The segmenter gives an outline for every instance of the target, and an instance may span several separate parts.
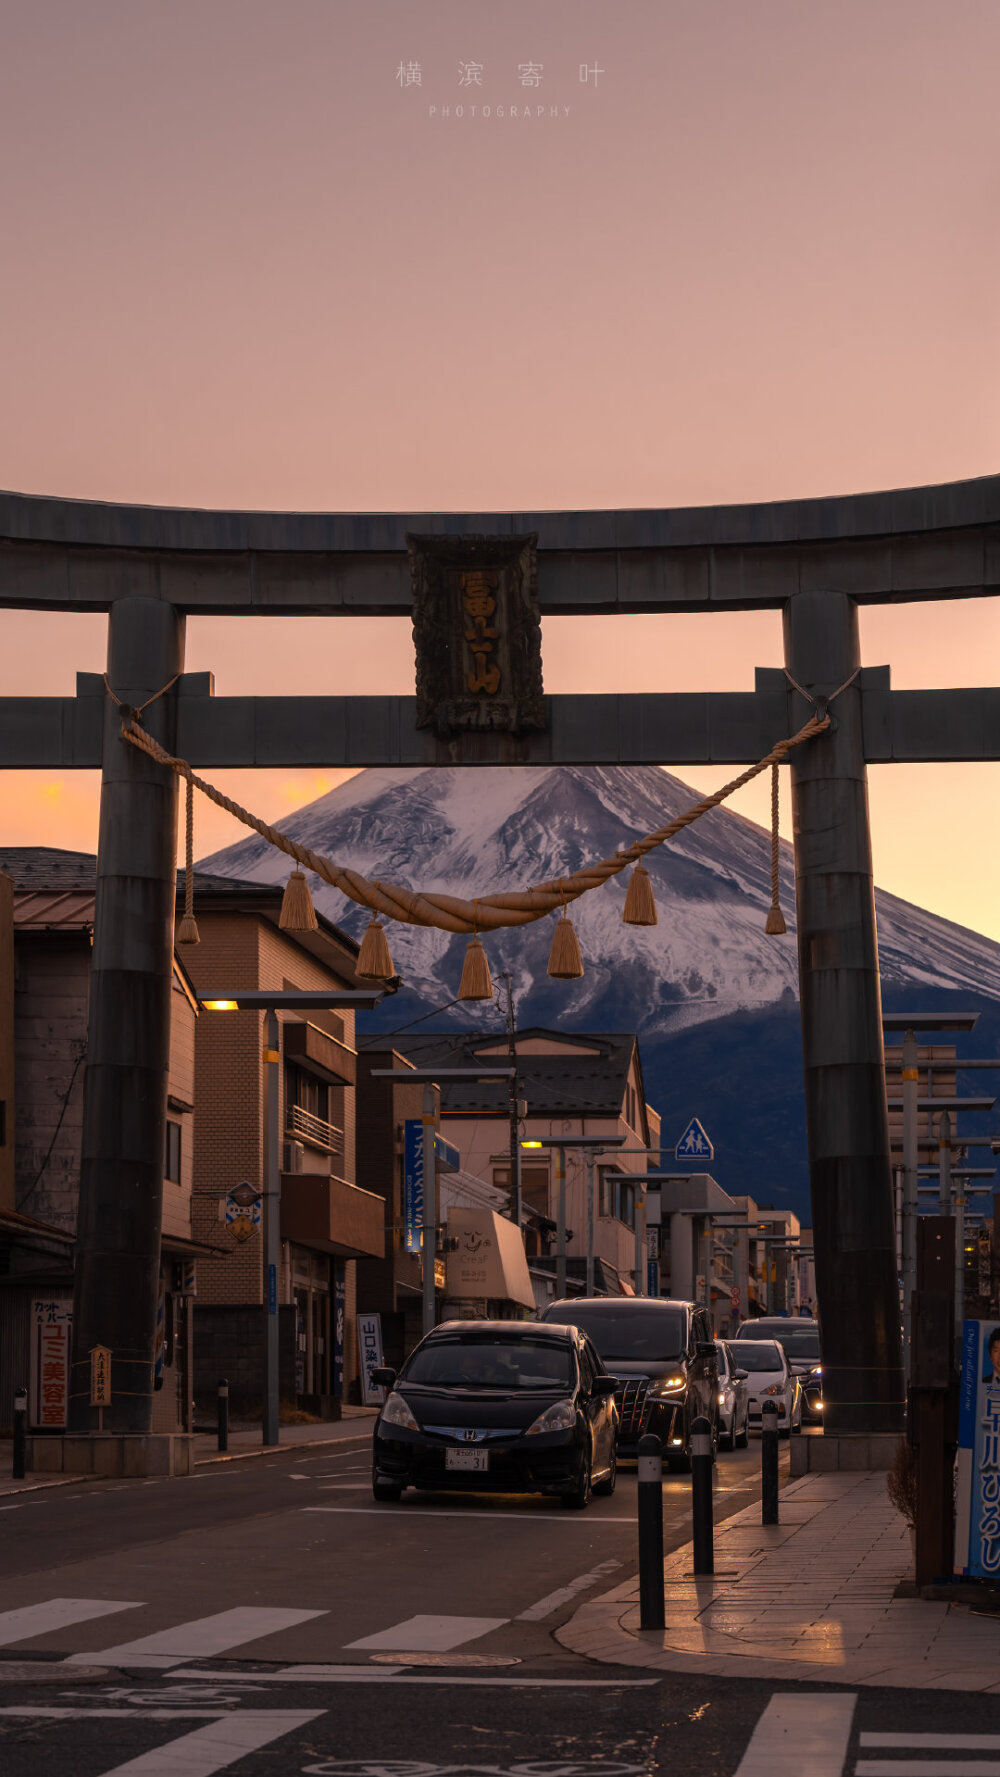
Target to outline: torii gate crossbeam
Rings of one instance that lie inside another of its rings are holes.
[[[786,668],[811,697],[827,695],[859,666],[857,605],[1000,595],[1000,476],[977,481],[847,498],[680,511],[454,515],[241,514],[124,507],[0,494],[0,607],[109,612],[109,679],[122,700],[139,705],[182,669],[185,615],[405,615],[412,609],[406,534],[537,534],[541,615],[782,609]],[[876,939],[865,774],[868,760],[1000,758],[1000,690],[891,692],[885,669],[866,669],[835,704],[835,729],[792,756],[797,916],[809,1152],[828,1429],[851,1434],[898,1430],[903,1394]],[[116,1352],[106,1426],[123,1434],[149,1431],[165,1108],[177,805],[174,779],[120,740],[115,712],[94,675],[80,675],[76,699],[0,699],[0,768],[103,769],[76,1288],[71,1429],[95,1428],[85,1381],[88,1348],[101,1343]],[[443,742],[415,729],[412,698],[212,698],[208,675],[187,675],[147,712],[148,731],[199,767],[468,763],[745,763],[762,756],[809,713],[780,670],[759,671],[754,693],[547,699],[548,732],[524,739],[476,735]]]

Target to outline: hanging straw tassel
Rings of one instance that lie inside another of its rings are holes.
[[[279,919],[279,927],[284,930],[301,932],[318,930],[318,922],[306,876],[302,870],[296,870],[291,873],[285,889]]]
[[[779,785],[778,766],[776,762],[772,766],[771,803],[772,819],[771,842],[771,904],[766,920],[765,929],[766,935],[782,935],[786,933],[787,927],[780,905],[779,894]]]
[[[373,912],[370,922],[364,933],[355,970],[356,977],[365,980],[391,980],[396,973],[391,956],[385,931],[378,918],[377,913]]]
[[[185,897],[184,912],[176,932],[176,943],[194,946],[200,942],[200,936],[193,910],[193,876],[194,872],[193,855],[193,785],[190,775],[186,781],[186,820]]]
[[[547,970],[550,976],[560,979],[575,979],[583,976],[584,972],[578,941],[573,925],[564,910],[556,925]]]
[[[474,935],[469,942],[464,959],[461,980],[457,997],[460,1001],[493,999],[493,989],[487,955],[478,936]]]
[[[637,862],[628,883],[622,919],[623,923],[638,926],[653,926],[657,924],[657,914],[651,882],[648,871],[641,862]]]

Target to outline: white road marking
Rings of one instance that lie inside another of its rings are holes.
[[[46,1634],[77,1623],[131,1609],[142,1608],[135,1602],[66,1598],[53,1598],[41,1603],[0,1613],[0,1645],[6,1645]]]
[[[64,1664],[108,1664],[122,1666],[168,1668],[184,1661],[222,1654],[230,1649],[328,1613],[322,1610],[306,1610],[248,1607],[233,1609],[107,1648],[73,1655]]]
[[[859,1746],[870,1748],[891,1748],[911,1750],[934,1749],[980,1751],[1000,1750],[1000,1734],[966,1734],[950,1732],[938,1733],[906,1733],[871,1732],[859,1734]]]
[[[450,1651],[506,1625],[508,1618],[455,1616],[419,1614],[386,1630],[345,1644],[349,1649],[377,1649],[412,1652],[425,1651]]]
[[[575,1596],[620,1567],[622,1563],[617,1560],[609,1560],[557,1590],[547,1595],[527,1609],[519,1613],[514,1620],[528,1622],[544,1620]]]
[[[112,1719],[132,1721],[196,1719],[215,1720],[228,1711],[217,1707],[207,1708],[179,1707],[153,1707],[141,1710],[111,1707],[17,1705],[0,1707],[0,1717],[38,1718],[55,1720],[70,1719]]]
[[[842,1777],[857,1699],[855,1694],[775,1693],[765,1709],[733,1777],[799,1777],[807,1771],[810,1777]],[[892,1766],[902,1777],[902,1766]]]
[[[266,1684],[290,1683],[380,1684],[384,1683],[456,1687],[517,1688],[612,1688],[616,1689],[648,1688],[662,1682],[657,1676],[639,1680],[614,1677],[553,1679],[542,1677],[513,1676],[507,1677],[410,1673],[390,1667],[358,1665],[312,1665],[286,1668],[266,1674]],[[191,1668],[173,1672],[174,1678],[226,1681],[233,1676],[221,1670]]]
[[[537,1521],[551,1525],[576,1525],[592,1529],[608,1524],[629,1524],[634,1530],[636,1521],[632,1516],[610,1517],[568,1512],[536,1513],[495,1510],[484,1511],[480,1510],[449,1511],[399,1505],[396,1510],[401,1520],[418,1515],[425,1515],[441,1519],[450,1518],[464,1518],[481,1532],[484,1524],[503,1518],[519,1521]],[[321,1505],[299,1508],[304,1512],[328,1512],[352,1515],[375,1515],[386,1518],[388,1509],[385,1505],[369,1507],[342,1507]]]
[[[856,1766],[856,1777],[1000,1777],[1000,1761],[993,1760],[965,1759],[930,1760],[920,1759],[875,1759],[859,1761]]]
[[[210,1722],[164,1745],[109,1769],[103,1777],[209,1777],[252,1752],[303,1726],[323,1714],[323,1710],[296,1711],[277,1710],[273,1711],[241,1711]]]

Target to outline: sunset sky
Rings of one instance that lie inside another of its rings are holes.
[[[440,511],[633,507],[773,499],[945,481],[1000,471],[999,7],[994,0],[294,0],[0,0],[0,154],[5,171],[0,294],[0,487],[84,499],[245,508]],[[876,877],[882,886],[1000,939],[998,766],[877,767],[870,774]],[[755,665],[781,664],[779,616],[552,620],[542,636],[547,690],[750,689]],[[189,623],[188,669],[214,669],[219,692],[410,692],[414,675],[407,623],[213,618]],[[864,611],[865,661],[891,665],[896,687],[995,684],[1000,630],[996,600]],[[0,694],[70,692],[75,671],[104,668],[104,618],[0,613]],[[0,774],[3,843],[95,848],[98,782],[90,774]],[[274,819],[340,781],[328,773],[218,774],[221,785]],[[204,804],[196,833],[203,854],[244,832]],[[734,805],[763,819],[764,785]],[[714,786],[726,773],[685,770],[688,782]]]

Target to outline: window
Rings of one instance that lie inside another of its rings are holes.
[[[179,1183],[181,1179],[181,1147],[182,1127],[180,1123],[168,1119],[166,1126],[166,1136],[164,1176],[166,1180]]]
[[[613,1170],[602,1168],[600,1172],[599,1211],[600,1216],[618,1219],[630,1228],[635,1226],[635,1186],[624,1177]]]

